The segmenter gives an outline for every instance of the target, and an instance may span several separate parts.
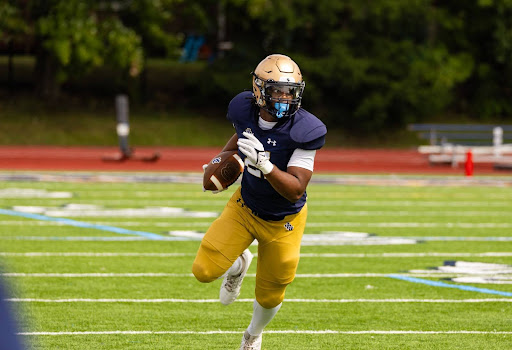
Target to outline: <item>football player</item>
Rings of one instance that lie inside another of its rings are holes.
[[[0,346],[0,350],[19,350],[26,349],[20,338],[16,334],[18,326],[14,318],[14,314],[5,298],[7,293],[6,292],[5,285],[1,279],[0,282]]]
[[[254,240],[258,240],[258,247],[255,298],[251,323],[243,335],[241,349],[261,349],[262,331],[280,309],[287,285],[294,279],[299,259],[300,245],[307,218],[306,189],[313,173],[315,154],[325,143],[326,127],[319,119],[300,107],[305,85],[299,67],[291,58],[280,54],[273,54],[262,60],[252,74],[253,87],[252,92],[242,92],[232,99],[228,107],[227,117],[237,131],[226,144],[223,151],[238,150],[245,163],[241,187],[237,189],[227,204],[219,218],[214,221],[202,240],[192,268],[195,277],[201,282],[211,282],[223,276],[220,292],[220,302],[226,305],[231,304],[239,295],[242,282],[253,257],[248,247]]]

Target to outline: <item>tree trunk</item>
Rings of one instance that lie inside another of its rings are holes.
[[[58,79],[59,65],[58,61],[48,52],[43,48],[39,48],[36,55],[35,74],[35,89],[37,94],[44,99],[55,100],[60,96],[61,89],[60,88],[60,83]]]
[[[14,50],[13,39],[11,38],[8,45],[9,50],[8,57],[8,89],[11,94],[14,90],[14,73],[13,62]]]

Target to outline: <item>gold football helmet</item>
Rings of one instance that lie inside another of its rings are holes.
[[[253,95],[258,106],[277,118],[289,117],[296,113],[300,107],[305,84],[298,66],[290,57],[279,54],[273,54],[268,56],[260,62],[253,73]]]

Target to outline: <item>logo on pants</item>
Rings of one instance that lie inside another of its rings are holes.
[[[239,206],[243,208],[245,207],[245,203],[243,202],[242,198],[238,198],[237,201],[236,201]]]
[[[292,231],[294,227],[288,222],[284,225],[284,226],[287,231]]]

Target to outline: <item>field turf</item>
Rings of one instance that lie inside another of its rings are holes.
[[[207,229],[236,187],[217,195],[202,192],[199,184],[169,183],[113,183],[1,182],[0,187],[0,257],[3,267],[3,279],[10,287],[9,303],[19,314],[21,338],[36,349],[237,349],[243,332],[251,319],[256,263],[251,266],[238,301],[227,307],[217,301],[220,281],[201,285],[191,274],[191,265],[199,244],[196,237]],[[262,349],[512,349],[512,269],[504,266],[492,271],[438,272],[446,261],[490,263],[512,265],[512,188],[485,186],[354,186],[311,183],[308,190],[309,218],[296,279],[288,288],[284,305],[264,333]],[[142,215],[136,208],[177,207],[187,209],[183,216]],[[502,277],[499,285],[490,280],[479,283],[454,282],[451,277],[480,276]],[[352,238],[345,232],[368,233],[373,235]],[[76,223],[95,223],[97,227],[77,227]],[[158,234],[163,240],[147,239],[145,234]],[[185,217],[192,212],[209,212],[202,216]],[[109,228],[123,228],[129,231],[114,233]],[[116,211],[130,207],[134,212]],[[251,246],[251,251],[256,254],[258,246]],[[69,204],[96,205],[78,207]]]

